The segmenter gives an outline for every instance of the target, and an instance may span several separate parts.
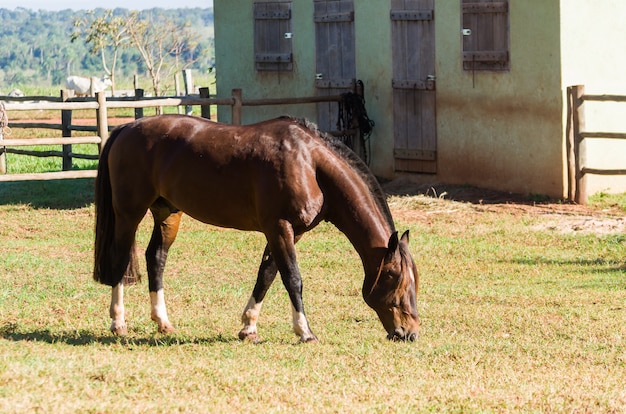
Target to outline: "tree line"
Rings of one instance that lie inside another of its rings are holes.
[[[162,9],[156,8],[138,12],[120,8],[109,10],[101,9],[77,11],[70,10],[50,11],[19,8],[12,10],[0,8],[0,91],[5,92],[16,87],[35,84],[45,86],[63,85],[68,75],[130,77],[136,74],[144,74],[151,78],[155,92],[164,87],[158,80],[167,74],[154,72],[156,68],[189,68],[204,72],[210,71],[214,62],[213,23],[213,10],[209,8]],[[175,35],[167,40],[158,37],[165,25]],[[119,44],[115,45],[113,39],[114,34],[119,34]],[[155,56],[163,54],[161,62],[155,61]],[[124,30],[124,25],[130,25],[131,31]]]

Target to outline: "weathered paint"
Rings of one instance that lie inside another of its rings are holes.
[[[389,17],[391,3],[387,0],[362,1],[355,0],[356,65],[357,78],[363,80],[365,87],[366,108],[369,116],[376,123],[370,141],[372,155],[370,165],[375,174],[382,177],[393,178],[394,174],[394,161],[393,152],[394,140],[393,135],[392,68],[391,27]]]
[[[313,21],[313,8],[312,1],[294,1],[292,5],[292,22],[293,70],[281,72],[259,72],[254,69],[254,35],[253,2],[246,0],[217,1],[214,6],[215,20],[215,49],[217,72],[217,95],[221,98],[230,97],[232,89],[241,87],[244,99],[314,96],[315,68],[315,45]],[[315,105],[284,105],[253,107],[243,107],[242,122],[247,124],[282,115],[289,115],[316,119],[316,111]],[[231,107],[219,107],[218,112],[218,121],[230,123],[231,118]]]
[[[558,3],[541,0],[510,1],[510,44],[511,58],[510,71],[463,71],[461,59],[460,0],[436,1],[437,75],[437,104],[439,164],[438,179],[450,183],[469,184],[522,193],[540,193],[561,196],[564,188],[563,129],[561,114],[562,100],[559,73],[559,56]]]
[[[461,0],[436,0],[435,8],[438,174],[413,177],[424,180],[473,185],[513,192],[543,194],[559,197],[567,195],[566,134],[566,87],[575,84],[585,84],[590,93],[626,93],[623,74],[626,61],[622,39],[626,38],[626,27],[622,21],[626,11],[626,2],[619,0],[536,0],[510,1],[510,70],[505,72],[463,71],[461,59]],[[314,96],[315,54],[312,0],[295,0],[292,4],[294,71],[264,74],[254,70],[252,1],[230,0],[215,3],[216,56],[219,97],[229,97],[232,88],[243,88],[244,97],[252,98]],[[390,0],[355,1],[355,22],[357,78],[364,81],[368,114],[376,123],[371,139],[371,168],[376,175],[388,178],[394,177],[393,141]],[[288,113],[315,119],[315,105],[244,107],[243,122],[247,123]],[[595,142],[587,157],[601,164],[589,166],[622,168],[626,142]],[[612,116],[619,111],[603,106],[597,110],[590,106],[587,110],[587,124],[601,123],[598,129],[626,132],[626,127],[614,124],[626,116]],[[626,177],[591,176],[588,182],[591,192],[602,190],[626,191]],[[218,119],[230,122],[230,107],[222,107]]]

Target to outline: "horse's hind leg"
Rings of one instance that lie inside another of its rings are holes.
[[[146,258],[149,283],[149,290],[151,302],[151,319],[155,321],[158,325],[158,331],[162,333],[174,332],[174,329],[168,318],[164,297],[163,273],[166,262],[168,251],[174,241],[177,234],[182,214],[182,212],[176,209],[163,199],[159,199],[150,207],[154,220],[154,226],[151,238],[145,254]]]
[[[272,256],[268,246],[266,246],[258,273],[257,280],[251,296],[242,314],[242,322],[244,326],[238,335],[241,340],[249,340],[253,342],[258,342],[259,338],[257,332],[257,323],[263,300],[269,288],[273,282],[277,274],[278,270],[277,266]]]
[[[110,331],[117,335],[127,335],[127,327],[125,319],[125,311],[123,299],[124,293],[124,284],[121,282],[112,288],[112,292],[110,308],[111,324]]]
[[[125,318],[124,295],[124,281],[128,276],[129,280],[134,280],[138,277],[137,272],[137,263],[134,243],[136,230],[138,225],[141,220],[142,214],[133,219],[126,217],[118,216],[116,221],[114,249],[114,253],[112,257],[111,271],[114,275],[114,280],[120,280],[112,289],[111,301],[109,311],[112,322],[110,328],[111,332],[118,335],[125,335],[127,332],[127,326]]]

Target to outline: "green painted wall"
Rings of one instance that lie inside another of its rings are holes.
[[[312,15],[313,11],[312,1],[294,0],[292,7],[293,56],[294,67],[292,72],[256,72],[254,61],[254,46],[253,1],[247,0],[219,0],[214,3],[215,22],[215,41],[217,88],[218,99],[230,97],[233,88],[242,88],[244,99],[314,96],[315,66],[314,32]],[[247,124],[282,115],[290,115],[315,119],[316,115],[315,105],[244,107],[242,123]],[[230,107],[218,108],[218,119],[222,122],[230,122],[231,116]]]
[[[363,1],[355,0],[355,22],[357,78],[364,82],[365,88],[366,109],[370,118],[376,123],[370,141],[372,155],[370,164],[370,168],[379,176],[389,178],[394,177],[392,95],[391,90],[392,74],[391,26],[389,20],[390,4],[389,0],[373,0]]]

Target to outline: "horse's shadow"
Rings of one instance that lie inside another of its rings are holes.
[[[234,337],[226,337],[220,334],[209,337],[186,337],[174,335],[162,335],[158,334],[147,336],[142,336],[133,334],[126,336],[115,336],[109,333],[97,333],[86,330],[77,330],[54,332],[44,329],[27,332],[12,331],[5,326],[0,332],[0,338],[10,341],[17,342],[40,342],[52,344],[64,344],[72,346],[88,346],[96,344],[105,345],[119,345],[128,347],[135,346],[174,346],[190,344],[201,344],[208,345],[222,343],[231,343],[239,340]]]

